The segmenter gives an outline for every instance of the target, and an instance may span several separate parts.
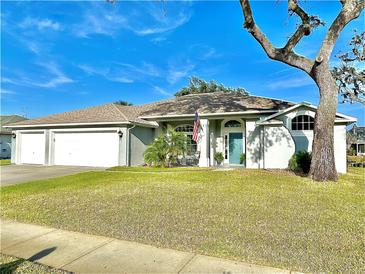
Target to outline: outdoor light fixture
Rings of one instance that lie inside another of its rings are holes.
[[[124,137],[123,136],[123,132],[120,130],[117,132],[120,138]]]
[[[12,133],[12,138],[16,139],[14,138],[16,138],[16,133]]]

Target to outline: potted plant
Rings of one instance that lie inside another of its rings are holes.
[[[246,158],[245,152],[244,154],[243,152],[240,156],[240,164],[245,164]]]
[[[216,164],[221,165],[222,161],[223,163],[224,157],[222,152],[216,152],[214,155],[214,160],[218,163]]]

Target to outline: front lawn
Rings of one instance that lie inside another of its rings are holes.
[[[109,171],[119,171],[138,172],[182,172],[201,171],[207,171],[213,169],[211,168],[189,167],[173,167],[169,168],[157,167],[143,167],[145,166],[137,167],[117,166],[114,167],[106,169]]]
[[[9,159],[1,159],[0,162],[0,166],[6,165],[10,165],[11,164],[11,160]]]
[[[351,168],[349,174],[341,176],[338,183],[314,183],[307,179],[284,172],[254,170],[154,173],[119,172],[97,171],[17,185],[2,188],[1,217],[23,222],[41,224],[63,229],[83,232],[139,242],[249,262],[307,272],[364,272],[365,266],[364,222],[365,218],[364,168]]]

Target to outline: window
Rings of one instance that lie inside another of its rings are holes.
[[[233,120],[229,120],[231,121],[226,122],[224,126],[225,127],[241,127],[241,123],[239,121]]]
[[[179,126],[174,130],[177,132],[181,132],[186,134],[187,136],[187,154],[188,156],[193,155],[196,153],[197,149],[197,144],[193,139],[193,129],[194,129],[192,125],[181,125],[183,126]]]
[[[294,117],[292,120],[292,130],[313,130],[314,128],[314,118],[308,115],[301,115]]]
[[[361,154],[365,153],[365,144],[358,144],[358,149],[357,153],[361,153]]]

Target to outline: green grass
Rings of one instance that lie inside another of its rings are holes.
[[[114,167],[106,169],[109,171],[119,171],[138,172],[182,172],[201,171],[207,171],[212,169],[210,168],[190,167],[174,167],[170,168],[156,167],[132,167],[120,166],[116,166]]]
[[[14,274],[18,273],[21,274],[26,273],[49,274],[65,274],[70,272],[68,272],[52,268],[36,263],[21,259],[15,257],[2,254],[0,254],[0,273],[5,273]]]
[[[107,172],[97,171],[17,185],[2,187],[1,217],[23,222],[34,223],[64,229],[128,240],[226,258],[308,272],[364,272],[365,266],[364,222],[365,218],[364,168],[351,168],[347,175],[342,175],[337,183],[319,183],[285,172],[258,170],[249,170],[161,173]]]
[[[4,159],[0,160],[0,166],[6,165],[10,165],[11,164],[11,160],[9,159]]]
[[[351,161],[359,163],[364,163],[365,161],[365,155],[353,156],[348,155],[347,158],[350,162]]]

